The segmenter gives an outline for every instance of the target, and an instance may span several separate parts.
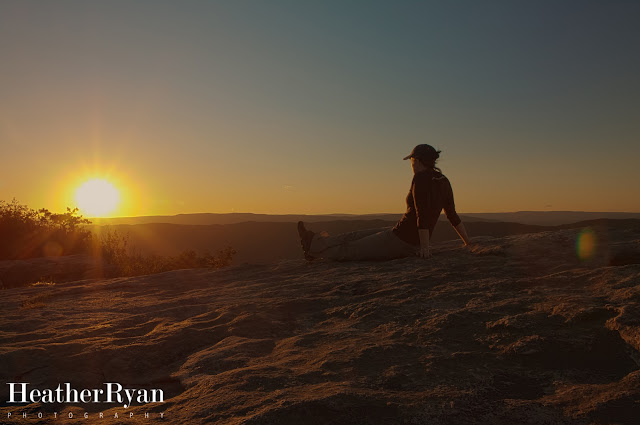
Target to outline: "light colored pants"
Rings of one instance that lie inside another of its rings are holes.
[[[317,258],[324,258],[338,261],[361,260],[385,260],[415,256],[419,247],[407,243],[398,238],[392,231],[392,227],[385,227],[349,232],[334,236],[326,236],[314,235],[310,247],[309,254]]]

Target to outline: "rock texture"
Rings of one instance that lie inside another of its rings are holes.
[[[125,408],[120,405],[1,405],[0,415],[45,412],[45,418],[28,423],[49,423],[52,412],[128,417],[107,420],[103,423],[290,424],[633,424],[640,416],[640,268],[637,259],[640,232],[636,229],[596,229],[596,247],[590,260],[577,259],[575,244],[581,228],[497,238],[475,238],[473,249],[462,249],[457,241],[435,245],[433,258],[427,261],[414,258],[382,262],[331,263],[294,260],[268,265],[241,265],[221,270],[181,270],[150,276],[104,280],[87,280],[48,286],[4,290],[0,338],[0,374],[4,382],[29,382],[34,388],[49,388],[68,381],[76,388],[100,388],[103,382],[117,382],[128,388],[162,388],[166,402]],[[2,386],[0,400],[7,401],[7,387]],[[78,423],[63,416],[54,423]],[[25,423],[21,417],[8,423]]]
[[[112,272],[113,267],[103,263],[88,255],[68,255],[68,256],[32,258],[21,260],[10,260],[0,261],[0,288],[10,288],[40,282],[49,282],[70,281],[82,279],[103,277]]]

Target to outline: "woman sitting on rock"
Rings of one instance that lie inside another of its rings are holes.
[[[406,198],[407,210],[394,227],[372,229],[350,232],[334,236],[323,236],[306,229],[302,221],[298,222],[298,231],[306,260],[310,261],[316,258],[322,258],[340,261],[359,260],[383,260],[415,256],[430,258],[429,240],[443,208],[448,219],[466,246],[470,243],[465,228],[455,210],[453,192],[450,182],[435,165],[440,153],[428,144],[419,144],[404,160],[411,159],[411,164],[414,174],[409,192]]]

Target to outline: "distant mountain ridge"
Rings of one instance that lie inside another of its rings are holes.
[[[640,212],[595,212],[573,211],[519,211],[515,212],[495,213],[465,213],[464,215],[473,219],[484,219],[488,221],[513,222],[524,224],[547,226],[555,226],[575,223],[577,222],[601,219],[640,219]]]
[[[228,246],[238,250],[233,264],[248,263],[267,263],[285,259],[294,259],[302,257],[302,253],[295,223],[291,222],[270,222],[246,221],[242,223],[202,225],[191,225],[167,223],[125,224],[115,224],[107,226],[94,225],[89,228],[94,232],[99,233],[107,227],[130,236],[130,246],[134,246],[143,252],[164,255],[174,255],[186,249],[215,252]],[[533,225],[511,222],[468,221],[465,226],[471,238],[478,236],[499,237],[530,233],[537,233],[552,230],[593,227],[627,229],[640,227],[640,219],[597,219],[556,226]],[[308,228],[315,232],[326,231],[331,235],[358,230],[389,227],[395,225],[395,220],[364,220],[342,219],[322,222],[308,222]],[[432,239],[433,243],[460,239],[448,221],[441,220],[435,227]]]
[[[370,214],[323,214],[317,215],[295,214],[278,215],[246,213],[194,213],[160,216],[121,217],[111,218],[89,218],[93,223],[98,225],[166,223],[171,224],[198,225],[227,224],[235,224],[245,222],[296,222],[300,220],[311,223],[341,220],[373,220],[396,221],[403,215],[390,213]],[[640,219],[640,212],[594,212],[572,211],[519,211],[517,212],[485,213],[460,213],[462,220],[468,222],[512,222],[531,225],[555,226],[596,219]],[[443,214],[440,219],[445,219]]]

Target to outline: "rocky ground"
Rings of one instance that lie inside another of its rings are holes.
[[[0,388],[0,420],[9,423],[79,423],[78,415],[88,414],[84,423],[277,424],[631,424],[640,422],[640,228],[593,228],[595,249],[581,261],[576,254],[576,243],[583,229],[570,229],[498,238],[475,237],[472,249],[460,248],[460,242],[438,243],[430,260],[413,258],[383,262],[330,263],[293,260],[267,265],[242,265],[220,270],[181,270],[136,278],[96,279],[3,290],[0,335],[0,375],[4,382],[28,382],[32,388],[51,388],[68,381],[76,388],[102,388],[104,382],[119,383],[128,388],[161,388],[165,394],[165,403],[129,406],[98,404],[50,404],[8,405],[8,385]]]

